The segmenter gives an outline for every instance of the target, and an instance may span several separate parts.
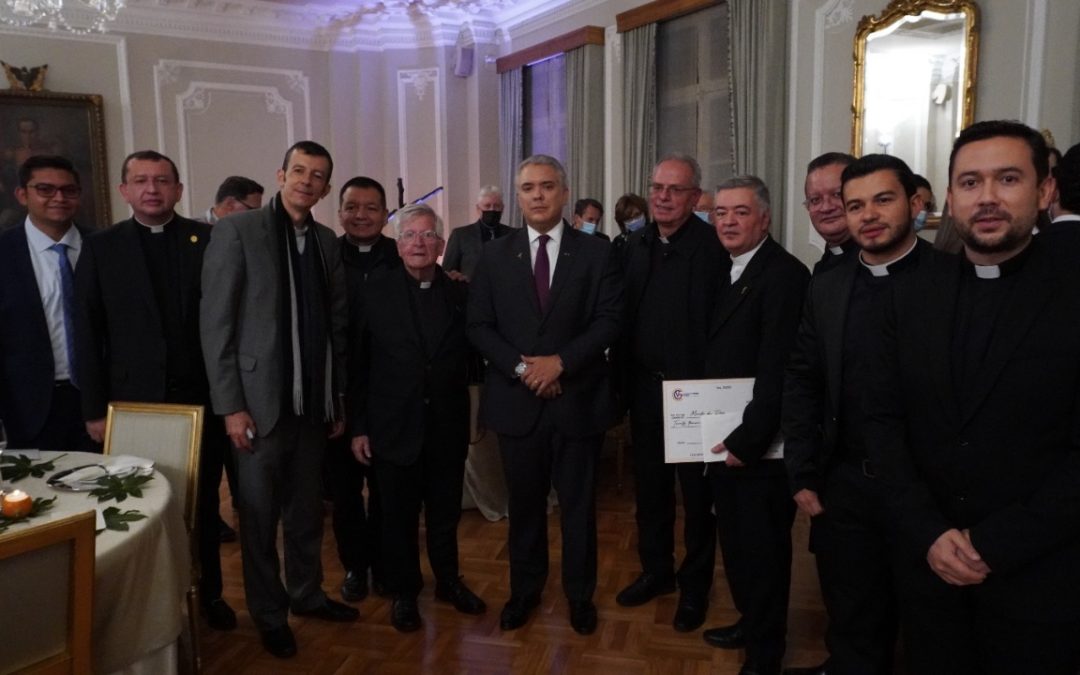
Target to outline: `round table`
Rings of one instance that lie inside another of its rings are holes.
[[[119,503],[114,500],[100,503],[85,492],[62,491],[47,485],[47,479],[57,472],[79,466],[107,461],[102,455],[76,452],[42,452],[34,464],[54,458],[55,469],[41,478],[27,477],[15,482],[5,480],[4,489],[21,489],[33,497],[56,498],[53,508],[34,518],[10,527],[8,534],[79,513],[115,506],[122,511],[133,509],[145,515],[145,519],[129,523],[129,531],[103,530],[95,538],[95,578],[93,606],[93,649],[94,673],[127,673],[150,672],[163,675],[176,672],[176,644],[182,628],[182,607],[190,576],[188,541],[179,506],[166,479],[158,472],[144,485],[142,498],[130,497]]]

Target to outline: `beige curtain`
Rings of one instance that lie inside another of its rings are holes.
[[[623,189],[617,193],[632,192],[643,195],[648,193],[647,187],[651,177],[651,169],[656,160],[656,58],[655,54],[656,24],[652,23],[623,33],[623,102],[624,145]]]
[[[515,172],[518,163],[523,160],[523,72],[521,67],[502,73],[500,80],[500,105],[499,112],[501,137],[500,154],[500,163],[502,167],[502,188],[504,192],[504,211],[503,222],[514,227],[521,226],[521,218],[515,195]]]
[[[769,186],[772,198],[773,236],[779,240],[784,229],[779,215],[785,212],[783,204],[787,129],[786,111],[787,105],[786,90],[788,55],[789,0],[728,0],[729,13],[732,118],[733,164],[736,174],[750,173],[758,176]]]
[[[585,45],[565,53],[567,118],[566,167],[568,174],[571,207],[577,199],[589,197],[602,200],[603,196],[604,163],[604,83],[603,78],[604,54],[603,47],[598,45]]]

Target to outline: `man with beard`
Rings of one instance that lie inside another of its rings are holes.
[[[916,272],[922,259],[932,255],[931,246],[915,235],[911,217],[924,207],[909,168],[900,158],[874,154],[856,160],[842,172],[842,192],[851,239],[862,251],[828,270],[814,275],[809,285],[796,344],[787,366],[782,423],[790,488],[799,509],[811,518],[811,550],[816,554],[819,579],[829,619],[825,642],[830,655],[827,663],[811,668],[789,668],[786,675],[847,674],[887,674],[891,670],[896,633],[895,591],[891,577],[889,537],[880,488],[867,457],[862,404],[868,353],[880,338],[880,311],[896,278]]]
[[[504,207],[502,190],[498,186],[488,185],[480,189],[476,206],[479,218],[474,224],[455,228],[451,233],[446,244],[446,250],[442,264],[443,270],[459,272],[469,279],[473,276],[476,265],[479,260],[483,244],[511,233],[511,228],[500,222]]]
[[[847,223],[841,191],[841,175],[845,167],[855,161],[854,157],[846,153],[828,152],[817,157],[808,164],[804,187],[804,203],[814,229],[825,241],[825,251],[812,270],[813,275],[826,271],[854,253],[858,248],[856,241],[852,239]]]
[[[1080,665],[1080,587],[1074,577],[1080,565],[1080,443],[1080,274],[1072,250],[1031,234],[1053,191],[1044,138],[1036,131],[1015,121],[986,121],[969,126],[957,137],[950,155],[948,205],[965,248],[962,256],[938,260],[895,283],[868,386],[866,435],[870,459],[883,484],[899,537],[896,571],[900,585],[901,612],[910,671],[926,675],[1046,673],[1074,675]]]

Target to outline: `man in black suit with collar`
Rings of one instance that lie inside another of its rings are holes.
[[[332,524],[339,557],[346,574],[341,589],[342,599],[351,602],[362,601],[368,594],[368,569],[372,574],[372,584],[379,595],[385,593],[379,552],[380,512],[378,488],[372,467],[356,462],[349,447],[348,435],[328,441],[325,459],[325,478],[333,503]],[[360,318],[357,306],[361,300],[367,279],[382,269],[394,269],[401,265],[395,241],[382,234],[388,215],[384,188],[380,183],[368,177],[358,176],[345,181],[339,193],[338,221],[345,233],[339,238],[349,304],[349,322],[351,332]],[[368,500],[366,506],[363,495],[365,480],[368,488]],[[349,341],[350,352],[355,346],[355,341]],[[348,361],[352,362],[357,356],[350,353]]]
[[[458,563],[457,530],[461,512],[465,460],[468,449],[469,410],[467,368],[470,349],[465,332],[466,282],[453,280],[436,265],[443,248],[441,219],[425,204],[406,206],[396,214],[397,248],[403,264],[375,273],[364,288],[351,342],[357,346],[350,403],[351,448],[357,462],[376,465],[380,484],[383,565],[394,598],[390,621],[400,632],[411,632],[422,627],[416,598],[423,586],[418,541],[419,513],[423,506],[428,557],[436,580],[435,596],[467,614],[481,614],[487,607],[461,580]]]
[[[964,129],[955,141],[950,158],[948,205],[964,247],[962,256],[937,260],[927,269],[894,282],[867,396],[867,435],[870,458],[885,488],[900,541],[897,565],[905,649],[910,671],[925,674],[1075,674],[1080,665],[1080,587],[1075,578],[1080,565],[1080,438],[1080,276],[1073,249],[1032,234],[1040,212],[1049,203],[1054,184],[1048,174],[1046,142],[1038,132],[1016,121],[985,121]]]
[[[665,464],[662,410],[662,381],[703,378],[712,306],[726,256],[713,228],[692,213],[700,194],[701,170],[695,159],[684,155],[672,155],[661,160],[654,168],[649,193],[652,221],[631,235],[624,249],[626,300],[618,352],[624,402],[629,408],[633,442],[638,552],[643,572],[615,597],[621,606],[637,606],[676,590],[676,579],[682,595],[672,624],[677,631],[693,631],[704,623],[713,576],[716,544],[709,485],[702,464]],[[676,576],[674,566],[675,484],[677,472],[683,495],[685,556]]]
[[[824,239],[825,251],[813,268],[813,274],[816,275],[838,265],[853,255],[858,249],[857,243],[850,233],[847,224],[841,190],[841,176],[843,169],[855,160],[853,156],[840,152],[827,152],[811,160],[807,167],[807,173],[804,183],[804,203],[814,229]]]
[[[713,220],[720,241],[729,254],[711,318],[705,376],[709,378],[754,378],[752,398],[743,412],[741,424],[709,450],[724,458],[708,466],[720,544],[729,586],[740,620],[732,626],[705,630],[704,640],[717,647],[747,649],[741,675],[779,675],[785,644],[791,556],[790,529],[794,514],[782,461],[783,446],[779,432],[783,370],[794,339],[809,273],[805,266],[769,237],[770,203],[768,188],[758,177],[748,175],[731,178],[717,187]]]
[[[97,443],[103,440],[107,408],[110,400],[203,405],[209,410],[209,390],[199,339],[199,309],[203,255],[212,227],[177,215],[173,209],[184,191],[174,162],[154,150],[130,154],[122,165],[120,192],[133,211],[133,217],[87,237],[76,275],[76,336],[79,384],[87,432]],[[218,418],[208,414],[205,418],[199,471],[203,488],[199,492],[197,524],[201,573],[200,596],[208,623],[215,629],[228,630],[236,626],[236,616],[223,599],[219,549],[218,483],[226,450],[224,430]]]
[[[808,668],[789,668],[785,675],[816,675],[823,673],[886,675],[891,672],[897,633],[896,593],[892,579],[890,537],[883,496],[867,453],[862,405],[869,353],[880,339],[882,306],[887,302],[893,281],[918,271],[923,260],[936,255],[928,243],[917,237],[911,222],[924,205],[910,169],[901,159],[872,153],[856,160],[844,169],[842,187],[849,231],[862,252],[811,278],[795,346],[786,371],[782,421],[791,494],[800,510],[811,518],[810,549],[815,553],[821,589],[830,619],[825,639],[830,658],[824,665]]]
[[[571,625],[578,634],[593,633],[598,620],[592,598],[596,584],[597,555],[595,501],[596,464],[604,433],[616,419],[605,351],[617,339],[621,296],[618,266],[606,242],[574,230],[561,216],[569,195],[565,171],[557,159],[536,154],[518,165],[517,194],[526,226],[485,246],[469,291],[468,324],[469,339],[488,361],[479,420],[497,433],[509,492],[511,596],[501,614],[500,627],[509,631],[524,625],[539,601],[548,574],[546,498],[553,484],[558,495],[563,543],[562,568],[563,589],[570,603]]]
[[[504,207],[502,190],[498,186],[488,185],[479,190],[476,207],[479,216],[477,221],[466,226],[457,227],[449,234],[442,266],[448,272],[459,272],[468,278],[472,277],[481,255],[483,245],[488,242],[505,236],[513,230],[500,222]]]
[[[28,211],[23,223],[0,234],[0,413],[11,448],[101,451],[86,435],[76,383],[74,337],[75,301],[73,275],[83,248],[83,234],[74,222],[82,189],[76,168],[65,157],[40,155],[28,158],[19,169],[15,197]]]

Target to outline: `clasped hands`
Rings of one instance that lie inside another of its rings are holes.
[[[958,586],[975,585],[983,582],[991,571],[989,567],[973,546],[969,530],[960,530],[953,528],[943,533],[932,545],[927,554],[927,560],[934,573],[947,583]]]
[[[526,365],[526,369],[520,378],[523,383],[538,396],[550,400],[562,394],[559,378],[564,370],[562,361],[558,354],[544,356],[529,356],[521,355],[521,359]]]

